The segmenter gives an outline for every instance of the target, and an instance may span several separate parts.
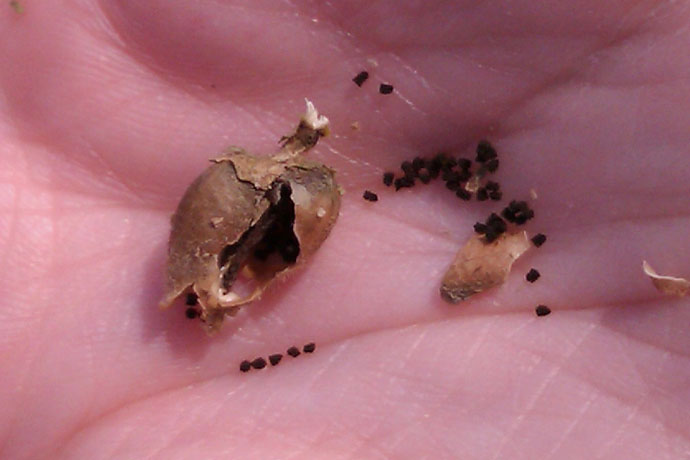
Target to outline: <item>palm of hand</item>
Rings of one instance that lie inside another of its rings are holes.
[[[573,6],[518,4],[473,7],[385,4],[299,2],[298,6],[232,2],[189,5],[181,2],[74,1],[64,5],[29,4],[23,17],[2,11],[1,69],[0,132],[3,136],[0,229],[3,270],[0,342],[3,388],[0,392],[1,456],[8,458],[386,458],[551,458],[683,456],[690,444],[686,408],[690,398],[686,301],[660,298],[640,273],[641,259],[648,258],[661,271],[682,273],[688,242],[684,228],[690,167],[683,157],[688,143],[687,9],[680,5],[622,2]],[[306,95],[331,119],[335,134],[310,153],[335,167],[346,191],[340,220],[324,247],[303,271],[234,318],[212,341],[185,319],[181,311],[157,312],[169,216],[183,190],[210,157],[230,143],[269,153],[299,114]],[[531,187],[539,192],[532,230],[548,233],[549,243],[519,262],[507,285],[452,308],[436,294],[440,276],[473,224],[497,207],[490,204],[464,205],[438,185],[396,193],[380,190],[380,173],[406,158],[443,149],[467,152],[480,136],[496,141],[502,164],[497,176],[508,198],[524,198]],[[314,340],[318,353],[284,361],[278,368],[241,375],[238,361]],[[358,89],[349,80],[369,58],[379,61],[370,81]],[[359,198],[364,187],[379,190],[381,201],[373,206]],[[532,316],[536,303],[550,304],[556,313],[542,320]],[[375,88],[382,79],[396,84],[394,96],[380,96]],[[521,277],[532,264],[544,275],[532,286]]]

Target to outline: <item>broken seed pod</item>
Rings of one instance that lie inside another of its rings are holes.
[[[187,189],[173,217],[168,252],[166,289],[159,306],[166,309],[181,295],[191,292],[198,296],[200,316],[210,334],[217,331],[226,315],[234,316],[241,306],[257,299],[270,283],[286,274],[311,256],[326,239],[338,216],[341,191],[334,178],[334,171],[320,163],[305,158],[302,154],[314,146],[320,137],[328,134],[328,119],[319,115],[311,102],[307,101],[307,110],[294,133],[281,139],[282,149],[274,156],[256,156],[238,148],[233,148],[213,162]]]
[[[682,297],[686,295],[690,289],[690,281],[683,278],[679,278],[670,276],[664,276],[660,275],[645,261],[643,261],[643,271],[651,280],[656,289],[664,294]]]
[[[444,276],[440,290],[442,298],[451,303],[457,303],[468,298],[473,295],[503,283],[507,277],[513,264],[531,245],[526,232],[522,231],[512,234],[504,233],[491,243],[487,243],[483,236],[475,235],[459,250],[451,266]]]

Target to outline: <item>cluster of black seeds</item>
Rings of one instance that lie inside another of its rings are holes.
[[[518,225],[522,225],[534,217],[534,211],[530,209],[526,201],[517,201],[513,200],[501,213],[502,217],[493,212],[484,223],[478,222],[474,225],[474,231],[479,234],[483,234],[487,243],[493,242],[502,234],[506,232],[508,227],[506,221]]]
[[[278,365],[284,356],[280,353],[268,355],[268,362],[263,357],[259,357],[251,361],[245,360],[241,362],[239,368],[241,372],[247,372],[253,368],[258,370],[266,367],[269,362],[273,366]],[[286,354],[294,358],[301,354],[300,350],[297,347],[293,346],[287,349]],[[311,342],[303,346],[302,351],[305,353],[311,353],[315,351],[315,343]]]
[[[475,160],[476,166],[473,172],[473,162],[466,158],[456,158],[445,153],[440,153],[430,158],[416,157],[411,160],[403,161],[400,166],[402,173],[396,177],[395,173],[388,171],[383,174],[383,183],[387,186],[394,186],[396,191],[405,188],[412,188],[418,180],[423,184],[427,184],[440,177],[447,189],[454,193],[459,198],[466,201],[471,199],[472,193],[466,187],[467,182],[476,176],[480,179],[491,173],[495,172],[498,168],[498,158],[495,150],[488,141],[482,140],[477,147],[477,154]],[[477,189],[477,200],[482,201],[490,199],[496,201],[502,200],[502,192],[498,183],[493,181],[489,181]]]

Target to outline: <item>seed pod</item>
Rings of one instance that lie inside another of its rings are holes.
[[[327,237],[338,216],[341,190],[335,182],[333,169],[303,157],[302,153],[314,146],[320,137],[327,134],[328,119],[318,115],[312,104],[307,100],[307,113],[302,119],[295,133],[282,139],[283,147],[279,153],[271,157],[253,155],[239,148],[233,148],[213,162],[187,189],[173,217],[169,245],[166,292],[160,304],[161,308],[168,308],[176,298],[189,291],[198,296],[201,318],[210,334],[218,330],[226,314],[234,316],[241,306],[257,299],[270,283],[299,265],[316,251]]]

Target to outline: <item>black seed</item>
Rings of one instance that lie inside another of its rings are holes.
[[[471,160],[464,158],[460,158],[457,160],[457,164],[459,168],[464,170],[468,170],[470,169],[472,164]]]
[[[290,347],[287,351],[287,354],[294,358],[295,357],[299,356],[301,354],[298,348],[293,346],[294,347]]]
[[[497,157],[496,151],[492,145],[486,140],[481,140],[478,144],[476,150],[476,161],[480,163],[484,163],[488,161]]]
[[[305,345],[304,344],[303,351],[306,353],[311,353],[315,351],[315,343],[309,343]]]
[[[394,176],[395,175],[391,172],[385,172],[383,175],[383,181],[384,185],[389,186],[393,184]]]
[[[363,198],[368,201],[373,202],[379,201],[378,200],[378,196],[374,193],[368,190],[366,190],[363,194]]]
[[[405,174],[406,176],[410,176],[413,177],[416,175],[412,163],[409,161],[405,161],[401,163],[400,167]]]
[[[273,354],[269,356],[269,361],[272,366],[276,366],[281,360],[283,356],[282,354]]]
[[[361,87],[364,82],[368,79],[369,75],[370,74],[366,71],[361,71],[351,80],[359,87]]]
[[[188,319],[194,319],[198,317],[198,313],[196,309],[191,307],[186,309],[185,314]]]
[[[244,372],[248,372],[251,368],[251,364],[249,361],[245,360],[240,363],[240,371]]]
[[[418,172],[418,177],[419,179],[422,183],[427,184],[431,181],[431,177],[429,173],[426,169],[423,169]]]
[[[461,199],[467,201],[471,200],[472,194],[463,188],[461,188],[456,191],[456,196]]]
[[[531,283],[535,282],[540,276],[540,272],[533,268],[526,274],[526,280],[530,282]]]
[[[500,234],[491,229],[488,229],[486,233],[484,235],[486,242],[490,243],[496,240],[500,235]]]
[[[476,193],[476,197],[478,201],[484,201],[488,199],[489,197],[487,190],[483,187],[482,187],[478,189]]]
[[[546,236],[544,234],[540,233],[536,235],[531,239],[531,240],[536,247],[540,247],[546,240]]]
[[[488,226],[487,225],[483,223],[477,222],[473,227],[475,232],[479,234],[484,234],[487,232],[488,228]]]
[[[414,180],[407,177],[401,177],[403,178],[398,178],[394,180],[395,190],[397,191],[401,188],[409,188],[414,186]]]
[[[198,298],[197,294],[193,293],[188,293],[186,296],[185,304],[189,306],[194,306],[198,303]]]
[[[500,190],[500,184],[496,182],[492,181],[487,181],[486,185],[485,183],[485,188],[489,191],[496,191]]]
[[[494,201],[500,201],[502,198],[502,192],[500,191],[493,191],[489,192],[489,198]]]
[[[424,159],[418,156],[419,157],[415,157],[412,161],[412,166],[415,172],[417,172],[421,169],[425,167],[425,163]]]
[[[498,169],[499,165],[499,160],[497,159],[492,159],[488,161],[487,161],[485,165],[486,169],[491,173],[493,173]]]
[[[538,317],[539,316],[545,316],[551,313],[551,312],[550,308],[544,305],[540,305],[536,307],[535,311]]]
[[[492,213],[486,221],[486,225],[491,231],[500,235],[500,234],[504,233],[507,229],[507,225],[505,221],[499,217],[496,213]]]
[[[257,358],[251,362],[251,366],[256,369],[262,369],[267,366],[265,365],[267,364],[265,359],[261,357]]]
[[[379,91],[380,93],[385,95],[390,94],[392,93],[394,88],[393,87],[392,85],[384,83],[382,83],[381,85],[380,83]]]

